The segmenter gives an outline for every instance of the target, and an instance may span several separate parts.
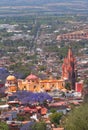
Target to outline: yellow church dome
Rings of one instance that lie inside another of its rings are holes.
[[[9,75],[6,80],[9,81],[15,81],[16,79],[16,77],[12,75]]]

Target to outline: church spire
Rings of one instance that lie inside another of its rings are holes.
[[[69,46],[68,55],[67,57],[69,60],[74,57],[73,56],[72,48],[73,47]]]
[[[68,52],[67,56],[64,60],[62,67],[62,75],[63,79],[68,80],[71,82],[71,88],[74,89],[75,87],[76,76],[75,71],[75,58],[74,58],[71,46],[70,46],[68,50]]]

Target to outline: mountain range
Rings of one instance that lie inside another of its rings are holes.
[[[58,3],[59,4],[60,3],[64,3],[62,4],[67,3],[72,4],[70,3],[77,4],[75,3],[79,4],[77,3],[82,4],[85,6],[87,4],[88,6],[88,0],[0,0],[0,6],[18,6],[16,5],[21,6],[25,5],[23,6],[28,5],[33,5],[31,6],[39,5],[43,5],[47,4]]]
[[[24,13],[26,9],[26,14],[29,14],[33,12],[33,13],[37,13],[38,11],[38,13],[42,12],[45,13],[43,12],[54,13],[52,12],[57,13],[81,13],[85,14],[84,13],[88,14],[88,0],[0,0],[0,16],[11,14],[11,15],[15,14],[14,15],[20,14],[20,15],[24,14]]]

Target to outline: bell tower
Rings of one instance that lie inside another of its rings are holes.
[[[76,61],[72,51],[72,49],[73,48],[69,47],[67,57],[65,57],[62,65],[62,77],[64,80],[68,80],[71,84],[71,89],[75,89],[75,84],[77,76],[76,78],[77,75],[76,72],[77,74],[76,69]]]

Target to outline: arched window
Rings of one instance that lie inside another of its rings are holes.
[[[26,90],[26,86],[24,86],[24,90]]]
[[[36,87],[36,85],[34,85],[34,90]]]
[[[42,85],[42,88],[44,88],[44,85]]]

